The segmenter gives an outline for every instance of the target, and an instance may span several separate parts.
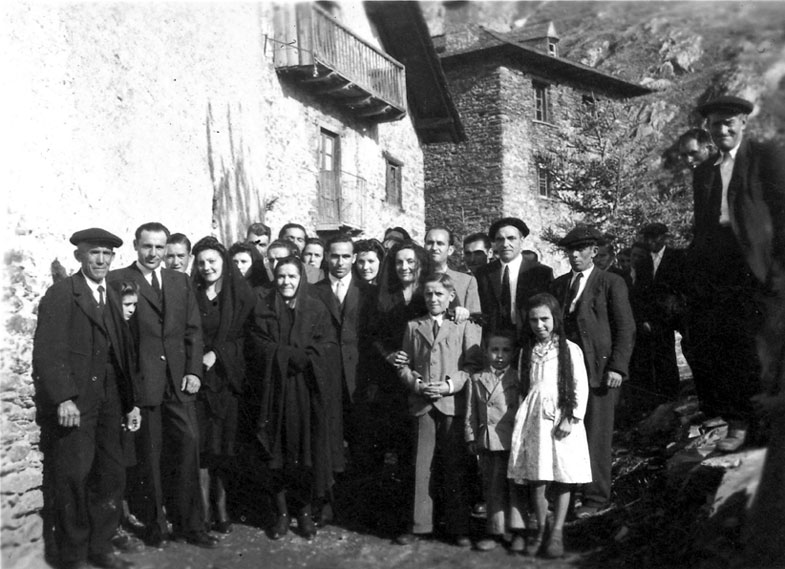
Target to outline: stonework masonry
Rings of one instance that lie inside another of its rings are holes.
[[[565,206],[553,198],[539,196],[537,154],[554,148],[562,137],[575,131],[582,108],[584,95],[592,95],[588,89],[565,78],[544,74],[532,74],[520,59],[507,56],[488,58],[480,54],[444,64],[450,89],[467,133],[467,143],[431,145],[425,146],[426,204],[426,225],[445,224],[455,230],[459,237],[478,231],[486,231],[493,219],[504,216],[516,216],[525,220],[532,233],[524,246],[539,251],[542,261],[552,266],[557,275],[569,269],[564,256],[550,244],[541,239],[542,232],[558,222],[569,224],[574,222]],[[535,82],[547,84],[550,100],[548,121],[535,120]]]
[[[116,252],[115,268],[133,262],[133,230],[143,222],[156,220],[195,239],[213,233],[228,245],[242,235],[249,221],[265,221],[275,231],[288,220],[301,223],[314,233],[318,219],[318,160],[320,128],[340,134],[342,183],[359,185],[365,198],[363,236],[380,237],[386,226],[402,225],[420,239],[424,229],[423,156],[410,118],[378,125],[367,124],[325,105],[278,77],[265,36],[272,34],[274,4],[212,3],[41,4],[16,2],[4,5],[4,56],[11,81],[6,87],[7,173],[5,183],[3,338],[0,349],[2,542],[2,567],[43,567],[41,470],[30,363],[38,300],[52,283],[51,264],[55,260],[65,275],[78,269],[68,237],[77,229],[99,225],[121,236],[126,243]],[[385,152],[403,163],[402,207],[385,203]],[[363,38],[376,43],[361,2],[341,2],[341,20]]]

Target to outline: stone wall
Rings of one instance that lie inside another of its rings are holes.
[[[2,7],[5,27],[3,50],[8,69],[6,128],[7,138],[3,239],[6,251],[3,309],[4,336],[0,350],[2,518],[2,566],[32,568],[42,564],[41,466],[30,373],[30,359],[38,300],[52,282],[51,265],[54,260],[64,275],[79,269],[67,238],[77,229],[99,225],[125,239],[114,260],[115,268],[133,262],[133,229],[143,222],[157,220],[196,239],[213,233],[228,243],[240,236],[249,221],[265,220],[275,231],[287,221],[297,221],[314,231],[316,220],[318,134],[322,126],[341,133],[344,179],[365,178],[367,203],[365,235],[380,237],[385,226],[402,225],[421,238],[424,224],[423,157],[410,119],[376,126],[358,123],[279,81],[264,34],[272,33],[272,4],[207,3],[43,4],[11,3]],[[403,209],[385,204],[385,151],[403,162]],[[375,42],[361,2],[342,2],[342,20],[364,38]]]
[[[471,65],[460,65],[448,71],[449,88],[467,134],[467,141],[457,144],[431,144],[424,147],[425,162],[426,204],[426,225],[431,226],[444,224],[451,228],[459,238],[477,231],[487,231],[489,220],[503,212],[503,163],[502,133],[504,118],[499,103],[501,85],[498,70],[492,65],[476,67]]]

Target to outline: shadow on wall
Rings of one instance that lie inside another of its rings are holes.
[[[206,122],[207,150],[208,167],[213,188],[212,213],[212,224],[218,238],[228,247],[236,241],[245,237],[246,228],[253,222],[263,222],[266,212],[271,210],[277,198],[264,199],[260,190],[251,179],[246,169],[246,152],[242,137],[234,132],[231,107],[227,104],[226,115],[226,131],[228,135],[229,149],[228,157],[215,147],[213,137],[222,134],[222,128],[216,125],[213,116],[212,105],[208,102]]]

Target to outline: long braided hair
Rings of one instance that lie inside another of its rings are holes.
[[[545,307],[550,310],[553,320],[553,334],[557,337],[558,349],[558,406],[566,416],[571,416],[577,404],[575,393],[575,381],[571,357],[565,334],[561,308],[557,299],[549,293],[540,293],[528,299],[526,312],[527,316],[532,309],[539,307]],[[525,326],[519,364],[519,373],[522,394],[528,393],[530,386],[531,361],[532,351],[537,341],[535,335],[529,326]]]

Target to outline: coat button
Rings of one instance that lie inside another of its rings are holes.
[[[98,376],[92,376],[91,380],[94,382],[96,382],[98,378],[96,377]]]
[[[164,361],[166,360],[166,356],[165,355],[161,355],[160,358],[160,360]]]

